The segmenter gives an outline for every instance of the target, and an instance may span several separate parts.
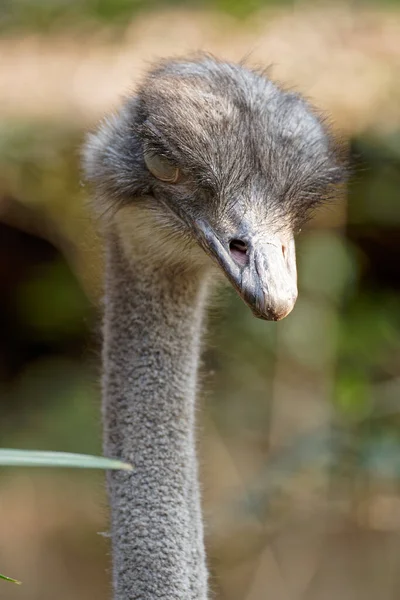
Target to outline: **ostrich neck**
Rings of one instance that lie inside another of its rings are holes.
[[[203,310],[206,292],[206,282],[204,277],[169,271],[159,265],[152,265],[150,257],[136,256],[128,261],[117,238],[110,235],[107,244],[103,363],[104,370],[103,389],[104,445],[106,454],[132,463],[135,471],[109,473],[108,484],[111,506],[111,527],[114,562],[113,567],[115,600],[153,600],[157,598],[168,600],[206,600],[207,588],[194,433],[195,392]]]

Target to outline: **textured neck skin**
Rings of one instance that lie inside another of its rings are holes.
[[[103,361],[104,373],[103,388],[104,445],[106,454],[134,464],[134,472],[111,472],[107,478],[112,511],[113,575],[115,600],[205,600],[207,596],[207,583],[194,434],[195,393],[203,310],[206,292],[206,276],[154,265],[146,254],[127,259],[117,236],[109,231],[106,241],[106,284]]]

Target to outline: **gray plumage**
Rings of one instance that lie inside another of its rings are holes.
[[[103,385],[104,447],[107,454],[133,463],[134,473],[111,473],[108,478],[110,497],[115,600],[205,600],[208,596],[194,432],[195,397],[203,315],[209,288],[217,273],[224,273],[258,317],[279,320],[291,310],[297,296],[293,236],[315,206],[329,198],[346,173],[340,153],[317,113],[299,95],[279,89],[264,73],[204,56],[194,59],[164,61],[152,70],[134,96],[127,98],[120,110],[102,123],[96,133],[89,135],[84,154],[85,174],[94,187],[94,210],[103,217],[106,264],[104,315]],[[161,181],[150,167],[155,156],[177,179]]]

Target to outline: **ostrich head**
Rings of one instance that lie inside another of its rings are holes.
[[[134,97],[129,97],[118,113],[104,122],[97,133],[89,136],[85,153],[86,176],[97,188],[96,205],[102,213],[109,213],[124,241],[135,255],[140,253],[165,266],[186,269],[204,269],[217,265],[219,272],[223,272],[256,316],[271,320],[281,319],[293,309],[297,295],[294,235],[317,205],[331,196],[335,185],[343,179],[344,170],[333,142],[321,120],[300,95],[280,90],[265,74],[207,57],[197,59],[164,61],[151,71]]]

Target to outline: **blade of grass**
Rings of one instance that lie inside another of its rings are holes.
[[[45,467],[66,467],[96,469],[129,470],[133,470],[132,465],[117,460],[88,455],[69,453],[57,452],[24,450],[4,449],[0,449],[0,466]]]
[[[1,574],[0,575],[0,579],[3,580],[19,585],[21,585],[21,582],[12,578],[5,576]]]

